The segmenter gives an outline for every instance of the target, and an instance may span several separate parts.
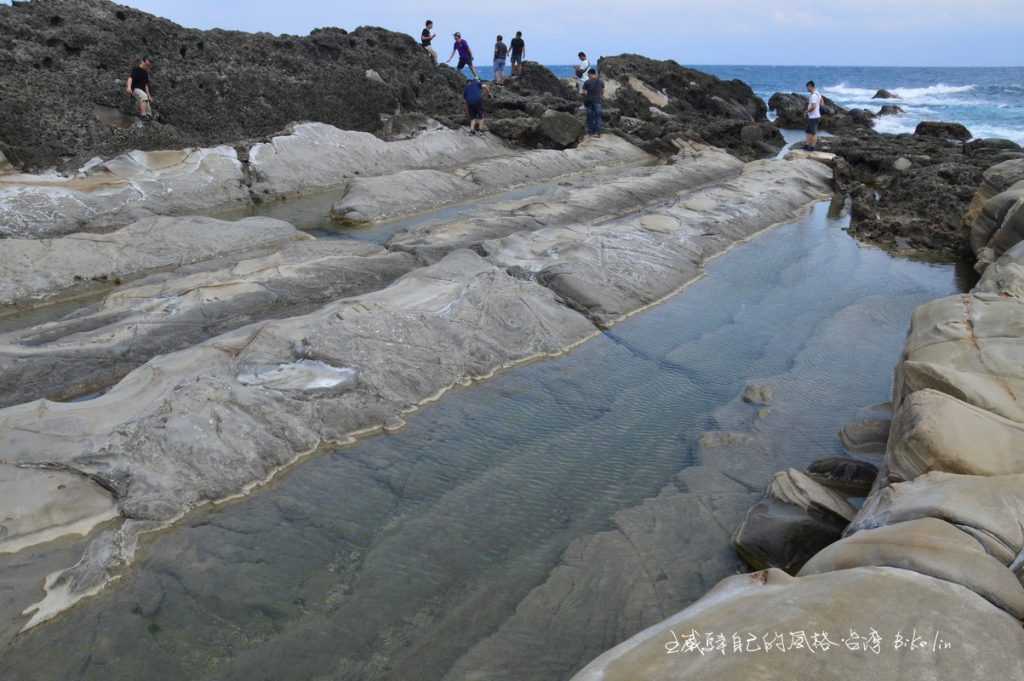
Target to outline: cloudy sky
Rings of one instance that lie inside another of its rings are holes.
[[[496,34],[524,30],[530,58],[549,64],[570,63],[581,48],[593,56],[632,51],[691,64],[903,65],[965,66],[1024,65],[1022,0],[641,0],[590,0],[581,3],[558,0],[481,1],[355,0],[128,0],[128,4],[193,27],[304,34],[316,26],[334,25],[349,29],[366,24],[417,34],[427,14],[441,37],[459,29],[473,45],[490,44]]]

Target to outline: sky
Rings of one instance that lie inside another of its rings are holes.
[[[418,35],[426,18],[434,19],[442,60],[449,55],[448,36],[457,29],[474,45],[489,47],[499,31],[508,39],[517,30],[523,30],[529,58],[548,64],[571,64],[580,49],[593,56],[635,52],[654,58],[671,58],[685,64],[921,66],[1024,66],[1024,9],[1020,0],[759,0],[755,2],[731,0],[591,0],[571,3],[560,0],[458,1],[386,0],[382,2],[319,0],[130,0],[124,3],[191,27],[232,29],[305,35],[314,27],[374,25]]]

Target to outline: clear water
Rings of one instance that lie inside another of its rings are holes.
[[[814,80],[826,95],[845,107],[877,110],[882,104],[897,104],[906,111],[906,115],[881,118],[875,127],[879,132],[894,133],[912,132],[919,121],[926,120],[956,121],[965,124],[976,137],[1007,138],[1024,145],[1024,67],[978,67],[960,68],[938,67],[754,66],[696,65],[692,67],[725,79],[739,79],[750,85],[757,95],[767,101],[774,92],[803,92],[806,81]],[[872,100],[873,95],[882,88],[900,96],[898,100]],[[572,77],[573,66],[556,65],[548,67],[560,77]],[[493,71],[489,67],[481,69],[481,77],[491,79]]]
[[[708,491],[678,486],[675,476],[696,464],[711,465],[696,446],[702,430],[750,428],[754,409],[736,399],[750,379],[770,380],[777,388],[771,415],[757,427],[770,446],[763,457],[740,464],[752,492],[737,500],[721,499],[719,534],[694,546],[695,519],[683,513],[665,513],[658,522],[671,525],[680,544],[665,547],[677,571],[664,576],[661,612],[678,610],[734,568],[727,533],[773,471],[840,451],[835,433],[862,406],[885,401],[913,307],[959,288],[954,267],[900,260],[852,240],[821,204],[805,219],[771,231],[711,262],[707,275],[678,296],[613,328],[565,357],[512,369],[482,384],[459,390],[413,416],[405,429],[313,458],[247,499],[191,515],[181,525],[146,542],[136,563],[115,586],[13,642],[0,658],[0,679],[99,681],[266,681],[501,679],[557,681],[632,631],[607,624],[624,620],[623,603],[607,598],[616,580],[596,580],[582,598],[552,605],[537,625],[503,634],[526,595],[545,582],[571,542],[609,529],[614,513],[635,507],[673,483],[686,495]],[[27,562],[53,560],[43,552],[0,558],[0,576],[20,574]],[[627,619],[634,630],[658,615]]]

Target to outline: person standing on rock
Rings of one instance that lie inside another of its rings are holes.
[[[525,43],[521,31],[517,31],[515,36],[510,43],[511,51],[511,70],[513,76],[521,75],[522,69],[522,63],[525,58]]]
[[[580,61],[575,68],[576,81],[578,94],[583,92],[583,87],[588,77],[588,73],[590,69],[590,63],[585,53],[581,51],[577,54]]]
[[[816,147],[817,133],[821,117],[822,96],[817,91],[814,81],[808,81],[806,85],[809,94],[806,112],[807,121],[806,132],[806,138],[804,148],[805,151],[814,151]]]
[[[582,88],[587,116],[587,134],[600,138],[601,132],[603,109],[604,83],[598,76],[596,69],[590,68],[587,73],[587,80],[583,83]]]
[[[477,77],[468,81],[464,89],[464,96],[466,112],[470,122],[470,132],[475,133],[483,132],[484,109],[484,96],[490,94],[490,90]]]
[[[151,106],[154,101],[150,91],[150,72],[153,66],[153,60],[147,56],[132,70],[126,85],[126,92],[135,99],[137,114],[145,120],[150,120],[152,116],[152,110]]]
[[[475,80],[479,80],[479,76],[475,70],[472,52],[466,40],[462,38],[461,33],[457,32],[454,35],[454,44],[452,52],[446,62],[449,64],[457,53],[459,56],[457,70],[461,73],[464,67],[468,66]]]
[[[503,35],[497,35],[496,42],[494,49],[494,58],[493,63],[494,77],[496,84],[501,84],[504,79],[504,71],[506,60],[508,53],[508,47],[503,41]]]
[[[432,45],[432,41],[436,36],[433,32],[433,24],[432,20],[426,20],[424,29],[421,34],[421,45],[431,56],[435,65],[437,62],[437,54]]]

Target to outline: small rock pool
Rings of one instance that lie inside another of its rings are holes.
[[[116,584],[56,619],[18,637],[0,655],[0,678],[22,681],[193,681],[478,680],[559,681],[603,650],[694,600],[739,566],[729,546],[730,533],[774,471],[842,452],[835,433],[865,406],[887,401],[891,377],[914,306],[959,289],[954,266],[906,261],[854,242],[821,203],[806,218],[763,234],[710,263],[706,275],[681,294],[622,323],[564,357],[511,369],[486,382],[456,391],[411,417],[407,427],[306,461],[248,498],[192,514],[176,527],[145,540],[135,563]],[[15,580],[19,567],[77,545],[56,543],[14,556],[0,556],[0,572]],[[768,407],[747,405],[738,398],[751,381],[773,387]]]

